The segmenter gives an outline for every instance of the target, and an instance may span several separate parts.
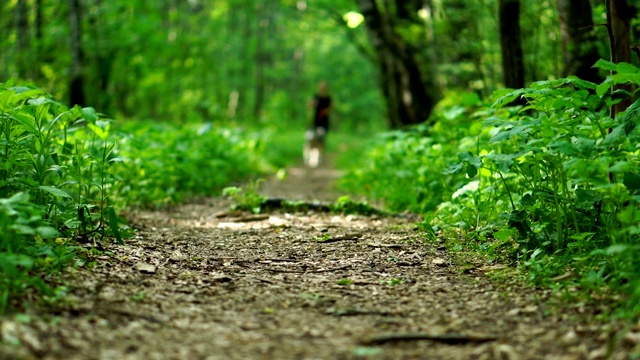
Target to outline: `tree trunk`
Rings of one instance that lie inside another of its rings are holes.
[[[255,88],[253,110],[253,117],[257,122],[261,118],[265,97],[265,69],[267,61],[267,55],[264,42],[266,41],[265,34],[267,30],[266,28],[269,24],[266,14],[267,9],[264,2],[260,2],[258,5],[257,19],[258,17],[258,26],[256,32],[255,66]]]
[[[624,62],[631,63],[631,46],[630,33],[631,35],[630,24],[631,20],[635,15],[637,10],[628,4],[627,0],[607,0],[607,23],[610,33],[611,61],[615,63]],[[615,117],[616,114],[625,110],[631,104],[633,99],[630,98],[615,105],[611,112],[611,117]],[[629,85],[621,85],[617,87],[631,92],[634,89]]]
[[[399,35],[392,22],[390,12],[391,6],[388,1],[383,1],[384,5],[381,9],[375,0],[357,0],[360,11],[365,18],[365,24],[370,41],[376,53],[379,67],[382,91],[385,98],[391,128],[398,128],[427,121],[430,114],[440,97],[440,90],[435,79],[435,64],[425,61],[424,68],[420,67],[419,51]]]
[[[15,10],[16,42],[16,69],[19,77],[25,79],[31,77],[32,73],[30,70],[29,58],[30,50],[30,40],[28,16],[28,7],[27,0],[18,0]]]
[[[69,85],[70,106],[78,105],[85,106],[84,77],[82,66],[83,66],[83,53],[81,40],[82,36],[81,23],[82,17],[80,0],[68,0],[69,10],[70,35],[71,49],[71,59]]]
[[[499,18],[500,22],[499,26],[502,54],[502,59],[504,78],[504,85],[508,88],[518,89],[524,87],[524,71],[520,24],[520,0],[499,0]]]
[[[600,82],[602,79],[594,65],[600,57],[597,48],[597,41],[592,30],[593,24],[592,8],[590,2],[586,0],[557,0],[557,5],[559,14],[564,66],[563,72],[563,76],[574,75],[582,79],[594,82]]]

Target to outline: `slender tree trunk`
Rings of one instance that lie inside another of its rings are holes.
[[[525,84],[524,77],[523,52],[522,48],[520,24],[520,0],[499,0],[499,17],[500,23],[499,27],[502,53],[502,59],[504,78],[504,85],[508,88],[523,88]]]
[[[257,121],[262,116],[263,110],[267,95],[267,84],[268,86],[266,71],[273,61],[272,54],[267,45],[272,41],[271,37],[275,35],[274,27],[275,28],[272,5],[272,0],[266,0],[259,3],[257,12],[258,24],[256,38],[255,69],[255,97],[253,109],[253,116]]]
[[[70,33],[71,49],[71,60],[69,86],[70,105],[85,105],[84,79],[83,68],[83,52],[81,40],[82,36],[81,21],[82,20],[80,0],[68,0],[69,10]]]
[[[419,51],[399,35],[395,29],[388,11],[392,11],[389,1],[383,1],[383,7],[379,6],[376,0],[357,0],[358,6],[365,19],[365,24],[369,38],[377,56],[382,89],[386,102],[390,124],[391,128],[398,128],[427,121],[429,116],[440,96],[440,90],[435,79],[435,64],[427,62],[421,69],[420,64],[421,60],[418,55]]]
[[[564,68],[562,72],[563,76],[574,75],[582,79],[594,82],[600,82],[602,79],[594,65],[600,57],[598,52],[596,40],[593,31],[593,18],[591,5],[589,1],[585,0],[557,0],[557,5],[559,14]]]
[[[18,0],[16,5],[15,12],[16,36],[16,67],[19,78],[29,78],[32,74],[30,67],[30,38],[28,16],[28,7],[27,0]]]
[[[255,86],[253,110],[253,116],[254,120],[259,120],[261,116],[264,104],[265,96],[265,77],[266,55],[264,44],[263,30],[259,27],[258,28],[256,39],[255,62]]]
[[[95,104],[99,111],[104,112],[109,112],[111,105],[111,100],[109,92],[113,63],[116,55],[116,50],[112,48],[107,48],[108,41],[103,40],[104,35],[102,19],[100,15],[104,5],[103,0],[94,0],[93,6],[98,9],[97,13],[90,15],[88,21],[90,27],[89,31],[91,34],[95,49],[92,53],[91,59],[86,61],[93,63],[95,68],[95,73],[92,73],[91,81],[92,85],[91,90],[95,95],[91,97],[91,105]]]
[[[615,63],[623,62],[627,62],[631,63],[631,57],[630,22],[638,10],[629,5],[627,0],[607,0],[607,23],[610,33],[611,61]],[[611,112],[611,117],[615,117],[616,114],[625,110],[634,100],[630,98],[615,105]],[[621,85],[618,87],[629,91],[633,90],[631,85]]]

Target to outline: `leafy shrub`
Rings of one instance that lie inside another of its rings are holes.
[[[2,163],[0,170],[0,256],[0,313],[18,305],[15,301],[16,297],[33,289],[39,290],[42,294],[51,295],[52,291],[42,279],[47,274],[57,272],[76,259],[76,247],[55,239],[59,236],[66,238],[86,238],[93,235],[113,235],[120,240],[116,214],[110,202],[110,189],[112,184],[111,167],[118,161],[113,155],[113,144],[107,140],[110,121],[103,119],[91,108],[74,107],[70,109],[52,99],[40,89],[10,84],[0,84],[0,156]]]
[[[465,182],[464,176],[443,176],[441,173],[460,151],[475,149],[480,124],[466,120],[480,116],[474,111],[482,106],[475,97],[468,94],[451,93],[440,105],[439,110],[433,114],[437,119],[435,126],[421,124],[404,131],[395,131],[382,133],[373,140],[358,164],[349,171],[342,180],[342,187],[354,193],[366,194],[369,198],[383,201],[388,208],[394,211],[410,210],[419,213],[433,211],[442,203],[450,198],[451,194]],[[450,105],[451,99],[464,98],[468,107]]]
[[[613,119],[608,115],[608,108],[631,96],[623,90],[610,91],[612,87],[621,84],[640,85],[640,70],[629,64],[615,64],[600,60],[596,66],[615,73],[599,85],[572,77],[534,83],[528,89],[503,90],[494,94],[495,101],[490,107],[477,104],[470,108],[450,103],[440,108],[436,115],[437,124],[431,128],[420,126],[404,131],[384,134],[369,152],[368,161],[361,170],[352,171],[346,179],[349,188],[364,190],[375,197],[388,197],[387,204],[394,210],[409,209],[425,213],[435,228],[453,227],[463,230],[478,248],[490,253],[503,246],[513,259],[529,269],[533,281],[540,283],[569,270],[583,274],[580,283],[583,288],[595,291],[605,291],[602,286],[627,292],[634,300],[627,302],[632,314],[639,314],[640,295],[636,290],[640,284],[640,246],[637,241],[640,218],[640,159],[637,146],[640,136],[635,129],[640,117],[640,99]],[[508,107],[512,102],[521,97],[527,100],[525,107]]]
[[[216,194],[225,185],[267,168],[260,157],[263,146],[257,139],[238,130],[214,126],[191,124],[180,127],[168,124],[129,122],[114,133],[112,120],[106,119],[92,108],[65,107],[39,88],[0,83],[0,215],[0,313],[23,306],[27,295],[32,292],[54,298],[59,293],[47,285],[50,276],[71,264],[83,264],[87,250],[76,245],[77,240],[89,244],[108,235],[123,244],[122,232],[116,210],[128,205],[160,205],[178,201],[187,196]]]
[[[125,160],[125,165],[116,176],[118,180],[117,191],[119,195],[126,204],[147,206],[174,203],[188,197],[200,195],[218,195],[221,189],[232,182],[268,170],[268,165],[260,158],[264,147],[257,137],[253,137],[237,129],[220,127],[213,124],[189,124],[180,126],[168,123],[130,122],[122,125],[120,129],[121,140],[118,142],[119,156]]]

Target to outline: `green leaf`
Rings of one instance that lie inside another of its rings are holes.
[[[595,90],[597,86],[595,83],[584,80],[572,75],[563,80],[563,84],[571,84],[580,89],[588,89]]]
[[[520,204],[523,206],[528,207],[535,205],[535,201],[534,197],[530,194],[526,193],[528,194],[524,194],[520,200]]]
[[[16,255],[12,254],[0,253],[0,267],[6,270],[8,266],[14,267],[20,266],[26,269],[30,269],[33,267],[34,263],[33,259],[29,256],[25,255]]]
[[[70,195],[65,191],[61,189],[53,187],[47,186],[39,186],[40,189],[49,193],[55,196],[60,197],[67,198],[71,198],[71,195]]]
[[[624,130],[624,125],[620,125],[620,126],[615,127],[606,137],[602,143],[604,145],[609,146],[607,145],[612,145],[620,141],[624,138],[626,137]]]
[[[442,172],[442,174],[448,175],[451,174],[457,174],[461,173],[464,168],[464,164],[462,163],[453,163],[455,164],[451,164],[445,168]]]
[[[118,243],[118,244],[123,245],[124,243],[122,239],[118,225],[118,217],[113,207],[111,206],[110,206],[106,208],[106,212],[109,219],[109,224],[112,234],[116,239]]]
[[[381,355],[383,352],[383,350],[379,348],[371,347],[359,347],[352,350],[352,355],[356,357],[371,357]]]
[[[616,64],[612,62],[603,59],[599,59],[593,67],[608,71],[616,71]]]
[[[511,103],[515,100],[521,97],[527,91],[524,89],[518,89],[510,92],[502,96],[496,100],[492,106],[492,107],[497,108],[507,105]]]
[[[607,255],[611,255],[618,254],[626,252],[629,248],[629,246],[624,244],[618,244],[610,246],[606,249],[606,253]]]
[[[40,226],[38,227],[37,227],[36,231],[38,235],[45,239],[48,239],[56,237],[60,234],[58,231],[52,227],[48,226]]]
[[[640,192],[640,175],[637,174],[633,172],[628,172],[624,174],[624,178],[623,183],[628,190],[632,193]]]
[[[86,207],[84,206],[79,206],[78,209],[78,219],[80,222],[81,227],[83,236],[84,235],[88,235],[87,229],[88,223],[85,216],[85,211]]]
[[[628,135],[634,130],[637,125],[638,121],[640,121],[640,99],[637,99],[633,104],[629,106],[623,116],[622,121],[624,125],[624,130],[626,135]]]
[[[82,117],[90,123],[95,123],[98,119],[98,115],[96,111],[93,107],[85,107],[80,110]]]
[[[625,62],[621,62],[616,65],[615,71],[621,74],[632,74],[640,72],[638,68],[635,66],[629,63]]]
[[[488,154],[485,158],[493,162],[501,173],[508,173],[511,169],[513,163],[514,155],[496,154]]]
[[[470,178],[472,178],[476,176],[478,172],[478,168],[471,164],[467,164],[465,167],[465,171],[466,175]]]
[[[513,234],[511,229],[507,228],[504,228],[500,230],[494,233],[493,232],[493,237],[498,240],[502,242],[505,242],[512,238]]]
[[[606,80],[597,86],[596,91],[597,95],[601,97],[609,91],[610,91],[613,81],[611,77],[608,77]]]

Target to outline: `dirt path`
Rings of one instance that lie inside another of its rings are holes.
[[[427,244],[410,219],[314,213],[292,214],[274,212],[263,216],[228,213],[228,203],[212,199],[200,203],[181,206],[169,211],[136,213],[132,220],[141,231],[124,246],[108,245],[111,256],[102,256],[92,271],[81,270],[69,276],[72,298],[58,309],[31,313],[29,322],[6,318],[1,325],[0,358],[91,359],[354,359],[605,359],[610,332],[593,320],[598,309],[579,304],[557,307],[548,292],[490,281],[488,273],[497,267],[483,264],[463,268],[453,263],[442,243]],[[338,173],[323,167],[316,170],[292,169],[284,182],[268,182],[262,189],[267,195],[291,198],[335,200],[329,186]],[[630,337],[615,349],[613,358],[626,358],[635,338]]]

